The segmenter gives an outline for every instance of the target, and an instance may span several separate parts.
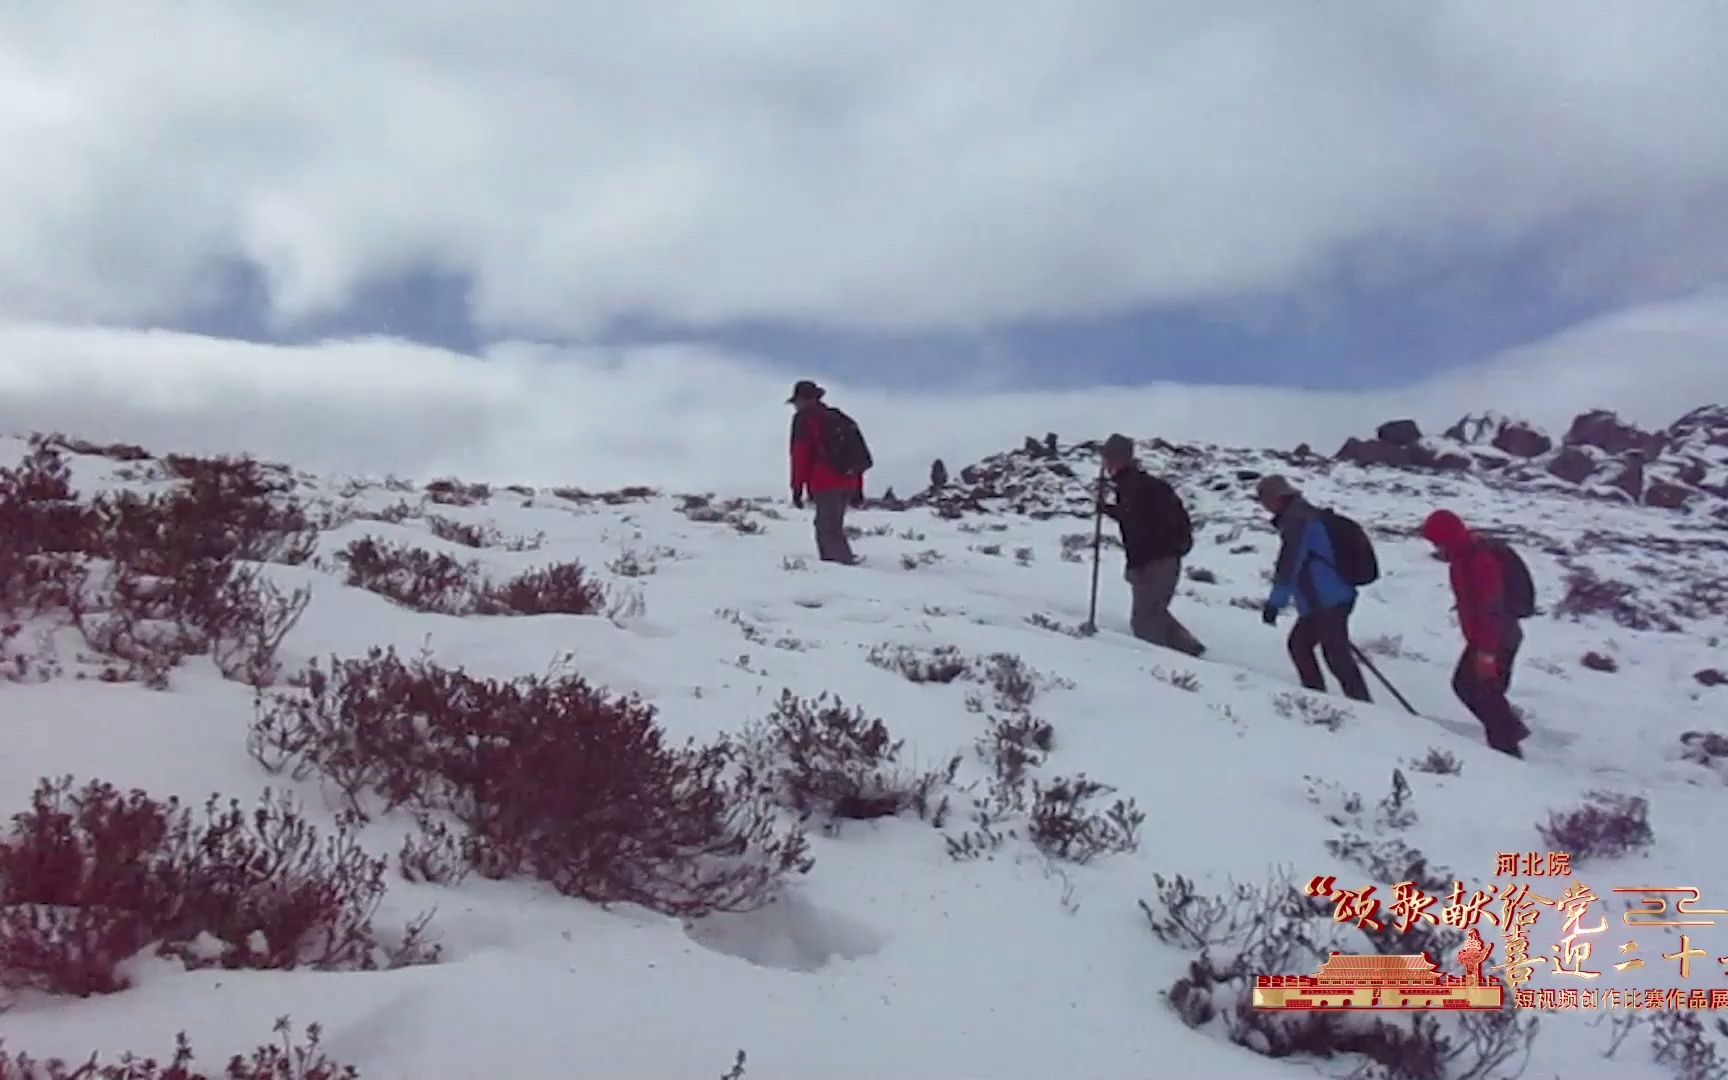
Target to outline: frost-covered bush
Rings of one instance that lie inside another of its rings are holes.
[[[299,779],[321,774],[346,794],[355,812],[410,808],[424,821],[448,818],[464,830],[455,850],[487,878],[536,877],[566,894],[598,902],[633,902],[664,913],[687,915],[754,909],[773,900],[784,877],[809,869],[806,840],[798,829],[785,827],[752,778],[737,775],[734,744],[668,746],[652,707],[634,697],[613,696],[574,675],[527,676],[507,681],[481,679],[422,660],[406,663],[391,650],[372,650],[364,658],[332,660],[328,671],[315,666],[304,676],[305,691],[275,694],[259,708],[249,747],[261,764]]]
[[[1310,973],[1335,952],[1390,951],[1374,943],[1372,935],[1333,920],[1330,909],[1294,885],[1287,873],[1275,870],[1262,887],[1232,883],[1223,894],[1208,893],[1188,878],[1155,876],[1156,898],[1139,902],[1150,931],[1164,944],[1193,954],[1187,969],[1164,994],[1167,1004],[1190,1028],[1212,1032],[1250,1052],[1274,1059],[1361,1059],[1355,1075],[1390,1080],[1488,1080],[1530,1048],[1539,1022],[1513,1010],[1442,1017],[1417,1012],[1390,1019],[1372,1012],[1257,1010],[1252,993],[1260,976]],[[1424,947],[1398,942],[1397,951]]]
[[[268,794],[251,812],[211,797],[199,818],[175,799],[163,801],[94,781],[75,789],[71,779],[43,780],[0,844],[0,983],[80,996],[115,992],[128,986],[118,967],[148,945],[193,967],[367,969],[426,958],[418,926],[393,952],[380,946],[370,921],[384,891],[384,862],[360,850],[347,822],[327,837],[310,824],[290,798]]]
[[[338,556],[347,567],[346,584],[379,594],[414,611],[452,615],[604,614],[609,608],[606,590],[590,576],[581,562],[573,560],[527,571],[498,584],[486,579],[477,562],[462,562],[449,555],[415,547],[384,542],[369,536],[354,540]]]
[[[0,469],[0,616],[75,628],[99,660],[99,678],[166,687],[170,671],[189,656],[211,654],[226,677],[263,687],[275,679],[275,651],[310,599],[307,589],[284,594],[261,572],[259,562],[301,563],[311,556],[317,531],[301,506],[286,494],[293,484],[252,459],[169,457],[168,474],[177,479],[167,490],[144,496],[131,491],[101,494],[85,503],[73,492],[66,460],[39,438],[17,468]]]
[[[250,1057],[233,1056],[217,1077],[192,1068],[196,1057],[184,1032],[177,1037],[174,1055],[164,1062],[127,1053],[114,1062],[104,1064],[96,1054],[76,1067],[60,1059],[36,1060],[25,1054],[8,1052],[0,1042],[0,1080],[358,1080],[360,1075],[354,1067],[331,1062],[321,1049],[321,1026],[308,1024],[303,1044],[295,1040],[288,1018],[283,1016],[275,1026],[280,1042],[258,1046]]]
[[[1575,861],[1593,858],[1613,858],[1650,845],[1654,838],[1648,819],[1648,801],[1642,797],[1597,790],[1586,794],[1595,801],[1569,811],[1552,813],[1547,823],[1537,825],[1538,833],[1551,850],[1569,852]]]
[[[909,812],[940,827],[947,813],[946,789],[951,785],[962,758],[955,756],[944,770],[916,771],[900,763],[904,742],[893,740],[884,722],[825,694],[808,701],[785,689],[771,714],[764,721],[743,731],[738,740],[740,759],[748,775],[770,799],[798,813],[802,818],[865,819],[893,816]]]

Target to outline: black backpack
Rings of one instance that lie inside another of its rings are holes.
[[[1193,542],[1192,522],[1182,498],[1167,481],[1148,475],[1160,521],[1169,522],[1170,537],[1174,540],[1177,553],[1184,556],[1192,552]]]
[[[840,474],[847,476],[861,476],[873,466],[874,462],[863,434],[856,422],[844,412],[831,406],[826,408],[824,420],[824,457],[828,465]]]
[[[1481,542],[1501,561],[1504,603],[1507,613],[1518,619],[1530,618],[1536,614],[1535,591],[1533,579],[1527,564],[1517,552],[1505,540],[1489,539]]]
[[[1334,559],[1330,564],[1344,582],[1354,587],[1366,586],[1379,578],[1377,557],[1371,539],[1359,523],[1352,519],[1329,509],[1319,511],[1332,546]]]

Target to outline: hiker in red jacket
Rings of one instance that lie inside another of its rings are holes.
[[[1452,679],[1456,695],[1484,726],[1488,746],[1514,757],[1523,758],[1518,743],[1531,734],[1506,698],[1513,667],[1523,637],[1519,622],[1507,606],[1504,568],[1497,554],[1477,538],[1454,512],[1438,509],[1426,519],[1421,533],[1450,563],[1450,578],[1466,647]]]
[[[858,561],[852,551],[846,534],[844,520],[847,507],[863,498],[862,475],[848,475],[838,470],[828,459],[827,425],[833,422],[830,409],[822,402],[826,391],[808,379],[796,383],[787,403],[795,407],[790,437],[791,493],[794,506],[802,509],[807,494],[815,504],[814,529],[820,560],[851,565]]]

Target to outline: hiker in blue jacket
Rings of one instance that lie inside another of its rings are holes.
[[[1371,700],[1350,641],[1348,623],[1358,591],[1337,573],[1332,541],[1319,511],[1285,478],[1276,475],[1263,478],[1257,488],[1257,498],[1271,514],[1282,540],[1274,571],[1272,591],[1262,611],[1264,623],[1274,626],[1281,610],[1294,598],[1299,616],[1288,638],[1288,650],[1304,688],[1325,693],[1327,687],[1315,654],[1317,647],[1347,698],[1365,702]]]

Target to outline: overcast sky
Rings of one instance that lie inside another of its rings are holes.
[[[1605,403],[1655,423],[1728,390],[1728,6],[1711,0],[1472,0],[925,3],[866,0],[534,4],[301,0],[295,4],[20,0],[0,8],[0,206],[0,427],[135,432],[187,446],[235,441],[322,462],[657,480],[782,472],[784,389],[805,374],[832,383],[895,462],[966,454],[1031,431],[1176,433],[1272,443],[1340,438],[1385,413],[1437,414],[1488,405],[1536,414]],[[318,347],[332,334],[399,339]]]

